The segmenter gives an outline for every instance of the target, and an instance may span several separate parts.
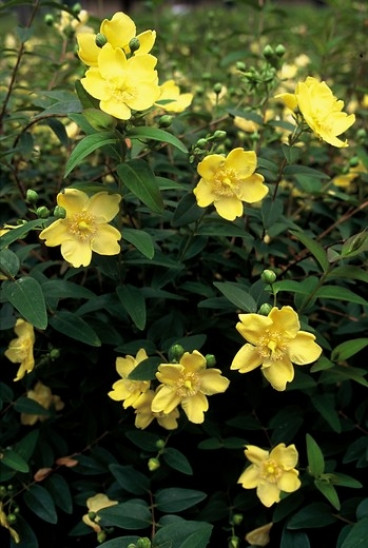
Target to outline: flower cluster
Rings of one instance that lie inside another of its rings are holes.
[[[199,351],[185,352],[181,357],[179,363],[167,363],[159,365],[156,377],[160,383],[154,391],[150,388],[150,381],[129,380],[129,375],[147,356],[145,349],[140,349],[135,357],[128,355],[124,358],[119,357],[116,361],[117,371],[122,378],[113,384],[113,390],[108,393],[109,397],[116,401],[123,401],[123,408],[131,406],[135,409],[136,416],[135,425],[139,428],[145,428],[155,419],[163,427],[169,430],[177,428],[177,421],[180,414],[177,406],[181,406],[189,421],[197,424],[204,423],[204,413],[209,409],[207,396],[223,392],[228,388],[229,380],[221,375],[221,370],[214,368],[208,368],[206,359]]]

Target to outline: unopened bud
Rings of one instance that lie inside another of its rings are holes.
[[[358,139],[365,139],[367,135],[367,133],[365,129],[364,128],[360,128],[357,132],[356,134]]]
[[[276,55],[281,58],[285,53],[286,52],[285,47],[281,44],[280,44],[276,46],[275,51]]]
[[[184,348],[179,344],[175,344],[170,347],[168,354],[169,360],[171,362],[178,362],[184,353]]]
[[[39,196],[37,192],[31,189],[28,189],[26,193],[26,200],[31,203],[36,203],[39,198]]]
[[[258,314],[265,316],[268,316],[272,309],[272,305],[268,303],[263,303],[260,307],[258,311]]]
[[[240,61],[239,60],[236,64],[236,68],[241,71],[242,71],[246,70],[246,66],[244,62]]]
[[[207,139],[203,138],[202,138],[198,140],[196,144],[199,148],[204,148],[206,147],[208,143]]]
[[[103,543],[106,539],[106,535],[105,531],[102,530],[98,532],[97,536],[97,540],[99,543]]]
[[[271,58],[274,56],[274,51],[272,47],[269,44],[265,46],[263,50],[263,55],[266,59],[270,59]]]
[[[73,14],[77,15],[81,12],[82,8],[82,7],[80,3],[77,3],[72,6],[72,10]]]
[[[356,167],[359,163],[359,158],[356,156],[352,157],[349,161],[349,165],[352,167]]]
[[[52,14],[46,14],[44,17],[44,21],[46,25],[51,26],[52,26],[54,22],[54,18]]]
[[[170,126],[172,124],[173,118],[171,115],[164,115],[160,117],[158,121],[158,125],[161,127],[166,128]]]
[[[235,525],[239,525],[243,520],[243,515],[241,514],[234,514],[232,519],[232,523]]]
[[[234,536],[230,539],[229,544],[229,548],[238,548],[239,546],[239,538],[235,536]]]
[[[139,49],[140,47],[140,42],[138,38],[136,37],[135,37],[131,39],[129,43],[129,48],[132,53],[133,53]]]
[[[54,348],[50,351],[49,355],[52,360],[55,359],[57,359],[60,355],[60,350],[56,348]]]
[[[138,539],[136,543],[136,548],[151,548],[152,544],[149,538],[147,537],[142,537]]]
[[[207,363],[207,367],[214,367],[216,364],[216,360],[215,356],[211,354],[207,354],[205,357]]]
[[[221,93],[223,85],[219,82],[214,84],[213,89],[214,93],[218,94],[217,95]]]
[[[54,208],[53,212],[54,216],[61,219],[66,217],[66,210],[62,207],[58,205]]]
[[[37,207],[36,213],[39,218],[46,218],[50,216],[50,211],[46,206],[42,206],[38,208]]]
[[[17,516],[13,513],[9,513],[6,518],[6,522],[9,524],[13,524],[16,523],[17,520]]]
[[[160,466],[160,464],[159,459],[153,457],[148,460],[148,464],[147,464],[149,471],[153,472],[153,471],[157,470]]]
[[[106,36],[101,33],[97,33],[95,40],[96,45],[100,48],[101,48],[106,44],[108,40],[107,40]]]
[[[166,445],[164,440],[163,439],[159,439],[155,444],[157,449],[162,450],[165,446]]]
[[[277,277],[275,273],[271,270],[264,270],[261,275],[261,279],[266,283],[271,284],[275,282]]]
[[[222,140],[226,139],[227,135],[226,131],[220,130],[216,130],[214,134],[213,135],[213,139],[218,141],[222,141]]]

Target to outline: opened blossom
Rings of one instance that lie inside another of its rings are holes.
[[[257,314],[240,314],[236,328],[247,342],[236,354],[230,369],[237,370],[241,373],[247,373],[261,366],[261,370],[264,376],[277,391],[284,391],[287,383],[292,381],[294,377],[294,371],[293,364],[300,365],[305,365],[313,362],[320,357],[322,349],[316,342],[313,334],[301,330],[298,315],[290,306],[285,306],[280,309],[273,307],[268,316]]]
[[[245,539],[249,544],[259,547],[267,546],[270,542],[270,531],[273,525],[273,521],[266,524],[255,529],[251,531],[246,534]]]
[[[34,326],[19,317],[16,322],[14,329],[17,338],[10,341],[8,348],[4,353],[5,357],[13,363],[19,363],[20,366],[14,381],[17,381],[23,378],[25,374],[31,372],[34,368],[35,362],[33,353],[33,349],[35,341]]]
[[[178,420],[180,413],[177,408],[173,409],[170,413],[166,414],[162,412],[152,412],[152,402],[155,396],[155,392],[152,390],[148,390],[142,393],[135,402],[134,405],[136,417],[135,422],[135,427],[142,429],[147,428],[155,418],[160,426],[168,430],[175,430],[178,426]]]
[[[163,103],[159,103],[156,105],[168,112],[173,113],[180,113],[184,111],[191,103],[193,99],[193,94],[189,93],[180,93],[180,89],[178,85],[172,80],[168,80],[163,84],[159,86],[160,91],[160,95],[158,101],[163,101]]]
[[[133,51],[134,55],[139,55],[149,53],[154,45],[156,35],[155,31],[147,30],[140,34],[136,35],[136,26],[133,20],[129,16],[122,12],[116,12],[111,19],[104,19],[101,24],[99,34],[101,38],[111,45],[114,49],[119,48],[127,55],[131,53],[130,42],[136,37],[138,48]],[[92,32],[84,32],[81,34],[77,34],[78,48],[78,56],[87,66],[98,66],[98,59],[101,49],[96,42],[97,35]]]
[[[197,165],[197,170],[201,178],[194,190],[198,206],[206,207],[213,203],[219,215],[228,220],[233,220],[243,214],[243,202],[254,203],[263,199],[268,194],[268,188],[264,183],[264,177],[256,173],[257,159],[255,152],[251,151],[246,151],[241,148],[236,148],[229,153],[226,158],[218,154],[208,155]]]
[[[135,357],[128,355],[116,359],[116,369],[121,378],[113,384],[112,389],[108,394],[110,398],[116,401],[122,401],[124,409],[130,406],[135,406],[141,394],[147,392],[150,387],[150,381],[146,381],[132,380],[128,378],[130,373],[143,361],[147,359],[148,357],[144,349],[140,349],[137,353]]]
[[[90,95],[100,101],[99,105],[101,110],[119,119],[126,120],[130,119],[133,111],[142,111],[151,107],[160,96],[156,67],[157,59],[149,54],[134,56],[128,59],[123,50],[114,47],[108,43],[100,49],[97,66],[89,69],[81,80],[81,84]]]
[[[88,509],[88,513],[82,516],[82,521],[91,528],[98,534],[101,530],[101,526],[97,523],[100,521],[100,517],[97,514],[93,521],[92,521],[88,514],[91,512],[97,513],[98,511],[118,504],[118,501],[112,500],[106,495],[102,493],[99,493],[87,499],[86,504]]]
[[[161,384],[158,388],[151,405],[151,408],[154,413],[163,413],[167,415],[171,413],[180,404],[190,422],[199,424],[204,422],[204,413],[208,410],[209,406],[207,396],[219,393],[225,392],[229,385],[229,380],[221,375],[221,370],[214,368],[207,368],[207,363],[206,359],[202,354],[195,350],[193,353],[185,352],[180,359],[180,363],[171,363],[159,365],[156,376]]]
[[[27,391],[27,398],[31,399],[35,401],[43,407],[48,410],[53,407],[55,411],[61,411],[64,407],[64,403],[58,395],[54,395],[49,387],[45,385],[40,381],[38,381],[32,390]],[[42,422],[48,418],[48,415],[39,415],[35,414],[21,413],[21,424],[30,426],[35,424],[38,420]]]
[[[119,241],[122,235],[116,228],[108,224],[118,214],[121,196],[117,194],[109,194],[105,192],[100,192],[90,197],[85,193],[76,189],[67,189],[63,192],[58,194],[57,199],[58,205],[65,209],[65,218],[56,220],[39,234],[40,239],[45,240],[45,245],[49,247],[61,246],[61,254],[73,267],[88,266],[92,259],[92,251],[102,255],[117,255],[120,251]]]
[[[271,452],[252,445],[247,445],[244,453],[246,457],[252,464],[246,468],[237,481],[246,489],[256,489],[257,496],[265,507],[269,507],[280,501],[280,495],[281,491],[288,493],[296,491],[301,485],[299,477],[299,473],[295,468],[298,461],[298,453],[294,444],[287,446],[283,443],[279,443]]]
[[[302,115],[305,121],[317,137],[336,147],[342,148],[348,146],[348,142],[337,138],[355,123],[355,115],[342,112],[344,106],[344,102],[336,98],[327,84],[313,77],[307,77],[306,81],[297,83],[294,94],[288,93],[277,95],[276,98],[281,100],[287,107],[294,111],[298,109]]]

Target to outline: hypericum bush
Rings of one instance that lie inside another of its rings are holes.
[[[0,4],[0,187],[0,248],[2,373],[0,381],[0,541],[29,548],[74,547],[132,548],[277,546],[283,548],[317,546],[352,548],[368,535],[365,472],[367,465],[367,370],[361,356],[368,345],[367,250],[366,223],[368,168],[366,120],[368,101],[364,51],[366,4],[336,0],[321,9],[267,2],[233,2],[234,7],[195,7],[195,13],[177,13],[160,0],[149,2],[134,14],[110,13],[101,21],[76,5],[69,7],[56,2],[9,0]],[[26,25],[17,27],[14,8],[25,9]]]

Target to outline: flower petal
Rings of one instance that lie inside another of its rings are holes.
[[[100,72],[97,68],[90,68],[86,73],[84,78],[81,79],[81,83],[84,88],[91,96],[96,98],[100,100],[108,100],[112,95],[113,91],[113,87],[108,80],[103,78]]]
[[[67,217],[80,213],[84,209],[86,208],[89,201],[89,198],[87,194],[77,189],[69,188],[64,191],[58,194],[57,199],[57,204],[65,209]]]
[[[259,470],[256,466],[252,465],[249,465],[243,472],[240,476],[237,482],[241,484],[243,488],[248,489],[252,489],[256,487],[257,487],[259,480]]]
[[[102,111],[121,120],[127,120],[131,118],[132,114],[130,108],[118,98],[112,97],[107,100],[101,100],[99,106]]]
[[[244,452],[247,459],[255,465],[259,467],[265,461],[269,458],[269,451],[265,450],[253,445],[247,445],[245,450]]]
[[[208,401],[206,396],[200,392],[199,392],[194,395],[189,397],[182,400],[181,405],[190,422],[192,422],[196,424],[200,424],[204,422],[204,412],[208,410]]]
[[[280,94],[275,96],[275,98],[285,104],[290,110],[294,111],[296,110],[298,106],[298,102],[296,97],[295,94],[287,93],[283,93],[285,94]]]
[[[235,370],[239,370],[240,373],[245,373],[249,372],[253,370],[262,364],[262,358],[256,347],[255,347],[250,344],[244,344],[240,349],[235,356],[232,362],[230,369]]]
[[[197,169],[198,174],[205,179],[210,181],[214,176],[217,170],[225,165],[225,158],[221,155],[217,154],[213,154],[207,156],[198,164]]]
[[[280,501],[280,491],[276,485],[267,482],[263,482],[258,485],[257,490],[257,495],[260,500],[265,507],[271,507],[275,503]]]
[[[203,394],[210,395],[221,393],[225,392],[229,385],[230,381],[225,377],[221,375],[221,371],[219,369],[209,368],[200,373],[200,390]]]
[[[288,493],[293,492],[300,488],[301,482],[298,476],[299,475],[297,470],[292,469],[283,473],[277,483],[277,486],[280,490]]]
[[[156,32],[151,30],[147,30],[137,35],[138,41],[139,39],[140,47],[134,53],[135,56],[149,53],[153,47],[156,39]]]
[[[119,204],[121,200],[121,195],[117,194],[109,194],[106,192],[100,192],[95,194],[90,198],[87,209],[90,214],[98,218],[98,222],[109,222],[116,216],[119,211]]]
[[[126,57],[124,52],[119,48],[114,49],[110,43],[106,43],[101,49],[99,54],[98,61],[98,68],[102,77],[103,78],[109,81],[116,81],[119,77],[124,79],[128,65]]]
[[[111,20],[106,19],[102,21],[100,28],[101,33],[105,36],[110,44],[115,48],[121,48],[129,44],[130,40],[135,37],[136,31],[136,26],[132,19],[129,16],[122,12],[116,12]]]
[[[93,238],[91,241],[91,250],[101,255],[115,255],[119,254],[121,250],[120,246],[118,242],[121,238],[120,232],[115,228],[107,224],[102,224],[104,225],[99,225],[97,234]]]
[[[63,219],[58,219],[52,223],[39,234],[39,238],[42,240],[45,240],[45,244],[49,247],[54,247],[62,244],[66,239],[70,237],[68,230],[68,226],[67,222]]]
[[[280,443],[274,448],[272,450],[270,454],[270,459],[275,460],[279,466],[280,466],[285,470],[289,470],[294,468],[297,464],[299,458],[298,453],[294,444],[290,445],[286,447],[284,443]]]
[[[199,207],[206,207],[215,201],[216,196],[213,192],[213,188],[209,181],[205,179],[201,178],[198,183],[196,187],[194,188],[193,192],[196,198],[197,203]]]
[[[236,172],[237,178],[241,179],[245,179],[251,176],[254,172],[256,168],[257,163],[257,159],[255,151],[246,151],[239,147],[234,149],[230,152],[226,158],[225,163],[226,168],[232,169]]]
[[[184,367],[187,372],[191,371],[192,372],[205,369],[206,367],[206,358],[198,351],[194,350],[193,353],[185,352],[180,359],[180,364]]]
[[[90,245],[88,241],[82,241],[75,239],[70,239],[68,240],[64,240],[61,244],[61,254],[66,261],[70,263],[73,267],[77,268],[81,266],[87,266],[90,264],[92,257],[92,251]]]
[[[96,44],[96,35],[92,33],[78,33],[76,36],[79,48],[78,51],[78,55],[82,62],[89,66],[97,66],[98,56],[101,50]]]
[[[322,352],[322,348],[315,342],[315,336],[309,332],[299,331],[295,337],[295,338],[288,342],[287,348],[290,359],[292,362],[298,365],[303,365],[311,363],[317,360],[320,356]]]
[[[294,338],[298,332],[300,328],[300,324],[299,320],[298,315],[290,306],[283,306],[281,309],[275,308],[272,309],[268,316],[273,322],[272,330],[282,334],[282,338]]]
[[[214,205],[218,214],[222,217],[226,219],[231,221],[238,217],[242,216],[243,212],[243,204],[241,200],[234,196],[235,197],[224,197],[219,199],[215,199]]]
[[[180,403],[181,399],[171,387],[165,385],[161,385],[157,391],[151,405],[151,408],[154,413],[158,413],[162,412],[168,414],[174,410]]]
[[[290,360],[286,357],[283,358],[285,359],[276,361],[272,361],[271,364],[267,363],[267,367],[261,369],[262,372],[266,379],[269,381],[273,388],[279,391],[285,391],[287,382],[291,382],[294,377],[294,370]]]
[[[245,340],[254,345],[258,345],[260,341],[265,335],[267,330],[271,327],[273,322],[269,317],[258,314],[250,313],[248,314],[239,314],[239,318],[240,322],[237,323],[236,326],[237,331],[243,336]]]
[[[132,370],[134,369],[136,365],[136,361],[134,357],[130,355],[126,355],[127,356],[123,357],[120,356],[116,358],[116,369],[119,375],[123,378],[127,378]]]
[[[239,185],[239,189],[237,192],[237,196],[239,199],[248,203],[254,203],[259,201],[263,199],[269,192],[269,188],[264,184],[263,185],[264,178],[262,175],[255,173],[246,179],[242,181]]]
[[[180,364],[161,364],[158,366],[158,370],[156,374],[156,378],[162,383],[171,386],[175,385],[182,375],[185,368]]]

